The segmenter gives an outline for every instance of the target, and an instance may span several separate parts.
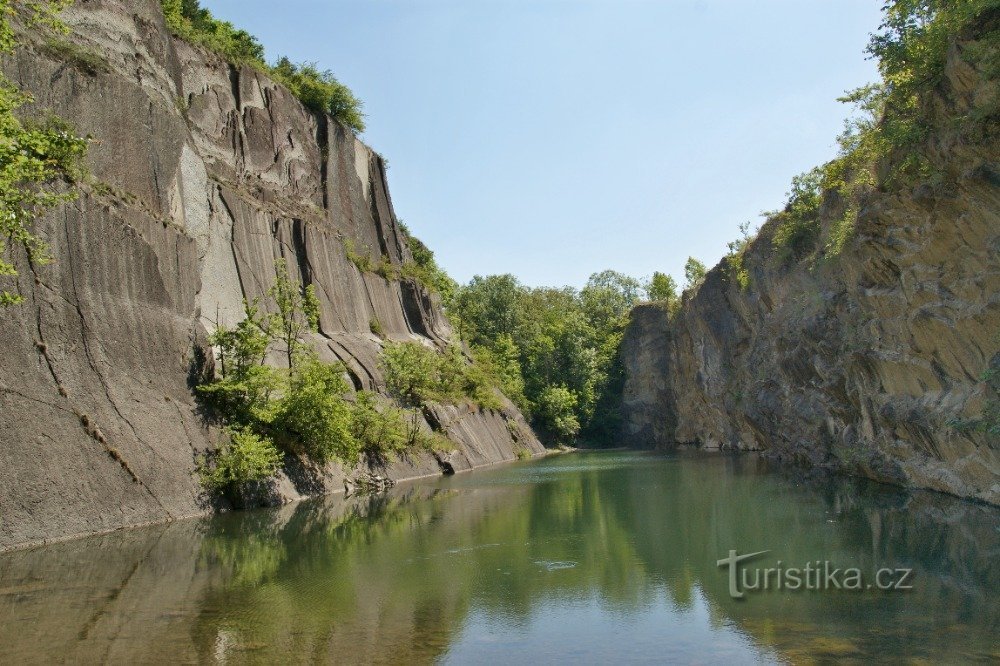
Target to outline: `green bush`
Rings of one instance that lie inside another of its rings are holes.
[[[421,406],[431,402],[456,403],[469,400],[485,408],[499,409],[502,405],[495,393],[489,377],[477,364],[468,361],[457,346],[451,346],[443,353],[416,342],[401,342],[387,344],[380,355],[380,362],[389,392],[403,404],[409,406]]]
[[[308,358],[298,364],[291,375],[286,394],[278,402],[271,426],[284,447],[296,452],[301,452],[318,461],[325,462],[335,458],[352,463],[358,460],[360,448],[352,433],[352,409],[344,397],[349,389],[343,377],[343,366],[322,363],[314,358]]]
[[[362,104],[354,95],[351,90],[339,82],[329,70],[320,71],[314,63],[293,64],[287,57],[281,57],[269,72],[276,80],[282,83],[303,102],[306,107],[318,113],[327,113],[358,132],[363,132],[365,127]]]
[[[231,23],[217,19],[196,0],[161,0],[166,22],[173,33],[188,41],[205,47],[219,54],[232,63],[249,65],[267,74],[286,87],[303,102],[306,107],[317,113],[326,113],[359,133],[365,130],[362,104],[349,89],[338,81],[330,71],[319,70],[314,63],[295,64],[283,56],[272,66],[266,65],[264,48],[256,38],[245,31],[234,27]]]
[[[750,222],[745,222],[739,226],[740,236],[737,240],[727,243],[728,253],[725,258],[726,274],[744,291],[750,288],[750,273],[745,261],[746,253],[753,239],[749,231]]]
[[[227,427],[228,440],[213,454],[203,459],[199,467],[202,483],[210,489],[230,494],[235,493],[248,483],[265,479],[274,475],[282,465],[282,456],[271,440],[244,427]]]
[[[410,233],[409,229],[400,220],[399,225],[405,237],[414,261],[404,263],[401,270],[402,277],[415,279],[428,289],[441,295],[442,300],[446,308],[452,305],[458,286],[437,263],[431,250],[421,241]]]

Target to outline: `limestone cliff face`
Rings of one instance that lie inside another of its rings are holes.
[[[767,223],[745,256],[751,284],[745,291],[729,274],[725,262],[714,268],[673,319],[649,306],[635,312],[623,355],[628,369],[624,439],[665,446],[688,442],[706,448],[761,450],[778,459],[829,467],[889,482],[937,490],[1000,504],[1000,442],[995,435],[969,427],[998,396],[983,378],[985,370],[1000,365],[1000,142],[993,129],[973,140],[962,138],[943,121],[928,148],[941,173],[939,184],[927,183],[902,192],[874,194],[864,203],[852,242],[837,256],[808,259],[792,267],[781,265],[771,248],[776,223]],[[975,114],[996,101],[997,89],[963,59],[960,45],[950,55],[946,78],[928,112],[941,119]],[[842,204],[828,199],[821,210],[823,244],[835,219],[843,215]]]
[[[53,112],[95,138],[88,161],[96,182],[77,200],[39,221],[39,229],[51,245],[54,264],[33,267],[17,256],[24,304],[0,316],[0,548],[198,514],[209,508],[195,475],[196,455],[214,446],[218,435],[198,414],[191,387],[212,358],[205,339],[217,322],[231,324],[241,317],[243,300],[263,295],[274,280],[274,260],[286,260],[293,277],[315,286],[322,308],[316,344],[326,359],[343,361],[356,388],[380,389],[382,381],[376,361],[382,340],[370,332],[376,318],[386,338],[442,345],[451,334],[437,299],[413,280],[392,281],[360,270],[347,259],[343,239],[350,239],[357,250],[399,265],[411,256],[393,212],[382,159],[336,121],[308,112],[290,93],[251,68],[233,66],[168,34],[157,0],[90,0],[77,3],[63,15],[73,33],[66,39],[107,61],[105,67],[79,66],[51,55],[41,35],[25,35],[26,45],[2,65],[12,80],[35,95],[35,110]],[[441,406],[428,414],[459,446],[447,460],[422,452],[392,465],[387,473],[396,479],[465,469],[514,458],[517,447],[539,454],[543,449],[517,410],[510,405],[500,412]],[[344,479],[356,472],[332,466],[279,478],[275,491],[284,500],[344,488]]]

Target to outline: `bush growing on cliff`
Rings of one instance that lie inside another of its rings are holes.
[[[83,163],[88,141],[76,135],[68,125],[54,117],[39,123],[23,122],[15,113],[32,100],[31,96],[19,89],[0,73],[0,280],[16,279],[18,271],[10,254],[11,246],[19,246],[24,249],[30,262],[37,267],[51,261],[47,244],[34,230],[34,221],[47,210],[77,197],[76,183],[83,175]],[[10,19],[16,15],[30,26],[65,31],[56,14],[69,3],[62,0],[44,0],[29,3],[16,0],[0,0],[0,55],[11,53],[17,47]],[[5,287],[0,287],[0,308],[21,303],[23,296]]]
[[[298,364],[291,374],[285,393],[277,402],[270,425],[283,447],[294,452],[304,453],[320,463],[336,458],[353,464],[358,460],[360,448],[352,433],[352,408],[344,398],[349,389],[343,377],[344,369],[341,365],[323,363],[313,357],[307,357]]]
[[[405,237],[414,262],[405,262],[403,268],[402,276],[416,279],[429,289],[440,294],[442,301],[446,308],[451,307],[458,287],[457,283],[437,264],[434,254],[421,240],[411,234],[407,226],[400,221],[399,226]]]
[[[387,390],[404,405],[415,407],[424,405],[430,402],[455,403],[471,401],[487,409],[500,409],[502,404],[494,393],[492,381],[480,366],[467,360],[457,345],[450,346],[442,353],[416,342],[387,343],[380,356],[380,364],[385,375]]]
[[[282,456],[271,440],[245,427],[232,427],[227,429],[228,440],[213,454],[203,459],[198,467],[203,485],[210,489],[232,495],[248,483],[266,479],[274,475],[282,465]]]
[[[219,326],[209,339],[217,351],[219,377],[196,388],[213,414],[226,426],[232,440],[202,464],[202,477],[208,489],[233,494],[243,484],[273,475],[277,468],[264,463],[271,459],[267,449],[277,447],[322,463],[335,459],[355,465],[363,454],[372,462],[382,462],[410,448],[442,450],[449,448],[440,434],[424,432],[419,411],[377,406],[374,395],[360,390],[351,402],[343,365],[322,362],[301,337],[315,326],[317,307],[312,291],[289,277],[283,263],[278,262],[275,285],[267,291],[267,304],[272,312],[266,314],[259,299],[245,304],[244,319],[234,327]],[[462,359],[445,356],[438,362],[442,369],[438,376],[449,377],[448,390],[475,394],[482,382]],[[264,365],[269,352],[276,347],[285,352],[289,368],[275,368]]]
[[[215,18],[210,11],[201,7],[198,0],[161,0],[166,22],[173,33],[188,41],[205,47],[219,54],[231,63],[249,65],[267,74],[286,87],[314,112],[328,114],[359,133],[365,130],[361,101],[356,98],[350,89],[339,82],[329,70],[321,70],[313,63],[295,64],[283,56],[272,67],[266,63],[264,48],[255,37],[225,21]]]

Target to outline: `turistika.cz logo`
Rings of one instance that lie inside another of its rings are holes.
[[[788,567],[779,560],[774,566],[764,568],[745,565],[746,561],[772,552],[768,550],[740,555],[737,550],[730,550],[728,556],[717,561],[718,567],[728,567],[729,595],[735,599],[743,599],[747,592],[797,590],[816,591],[839,590],[857,591],[868,590],[910,590],[913,571],[908,568],[880,568],[875,571],[873,578],[867,580],[860,568],[840,568],[824,560],[809,561],[803,566]]]

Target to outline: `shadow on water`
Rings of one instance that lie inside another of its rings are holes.
[[[946,661],[995,658],[1000,606],[991,599],[1000,588],[1000,511],[928,493],[909,493],[853,479],[806,479],[767,470],[755,458],[610,452],[568,455],[400,487],[385,495],[345,499],[341,497],[120,533],[0,556],[0,662],[229,662],[318,661],[411,662],[495,660],[724,659],[740,661],[868,660],[885,655]],[[729,598],[727,572],[715,564],[730,551],[770,551],[768,557],[794,567],[818,559],[871,574],[879,567],[914,568],[912,591],[761,591],[739,601]]]

